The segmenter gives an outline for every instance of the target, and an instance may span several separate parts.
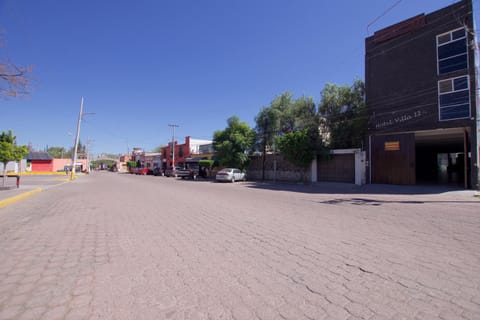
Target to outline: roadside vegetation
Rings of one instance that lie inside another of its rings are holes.
[[[3,163],[3,179],[2,184],[5,188],[7,180],[7,164],[12,161],[20,161],[28,154],[28,150],[27,146],[17,146],[16,141],[16,135],[15,137],[10,129],[8,132],[3,131],[0,135],[0,162]]]
[[[365,90],[363,81],[356,79],[352,85],[346,85],[326,84],[320,94],[321,98],[317,106],[311,97],[294,98],[290,92],[283,93],[274,98],[268,106],[263,106],[255,118],[255,128],[250,128],[245,122],[241,122],[236,115],[228,119],[228,125],[224,130],[216,131],[213,138],[215,151],[220,165],[242,168],[247,166],[249,155],[261,153],[263,166],[261,179],[265,179],[265,164],[267,154],[279,152],[290,162],[301,168],[305,172],[316,154],[328,155],[330,149],[347,148],[361,148],[367,125],[365,110]]]

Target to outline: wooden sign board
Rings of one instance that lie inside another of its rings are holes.
[[[384,150],[387,151],[399,151],[400,149],[400,142],[398,141],[392,141],[390,142],[385,142],[384,145]]]

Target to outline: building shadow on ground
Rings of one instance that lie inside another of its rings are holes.
[[[264,182],[260,181],[247,181],[246,187],[254,189],[262,189],[276,191],[283,191],[316,194],[329,194],[360,195],[364,194],[379,195],[431,195],[447,193],[452,194],[458,193],[466,196],[470,196],[475,200],[479,199],[473,197],[479,191],[471,190],[465,190],[459,187],[453,186],[425,185],[417,185],[411,186],[376,184],[368,184],[360,186],[348,183],[331,183],[327,182],[311,183],[274,182],[268,181]],[[363,202],[358,198],[354,198],[358,202]],[[363,199],[366,203],[368,199]]]

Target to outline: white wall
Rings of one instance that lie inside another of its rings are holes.
[[[14,162],[9,162],[7,165],[7,172],[10,172],[19,173],[21,169],[21,172],[25,172],[27,164],[25,159],[24,159],[20,162],[22,163]],[[4,170],[4,166],[3,163],[0,163],[0,174],[3,174]]]

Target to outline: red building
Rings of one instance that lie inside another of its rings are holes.
[[[212,140],[194,139],[193,140],[190,136],[186,136],[184,144],[179,144],[175,140],[175,166],[183,166],[187,158],[197,157],[206,158],[210,157],[213,152],[212,147]],[[169,145],[162,148],[161,149],[162,168],[165,169],[173,166],[172,147],[172,143],[169,143]]]
[[[174,159],[175,163],[175,166],[183,166],[185,159],[191,157],[190,138],[191,137],[187,136],[184,144],[179,144],[175,140],[175,155]],[[169,143],[168,146],[162,147],[161,150],[162,164],[162,168],[165,169],[169,167],[173,167],[173,162],[172,143]]]
[[[50,172],[54,171],[54,159],[46,152],[31,152],[26,156],[27,162],[27,167],[30,167],[30,171],[35,172]]]

